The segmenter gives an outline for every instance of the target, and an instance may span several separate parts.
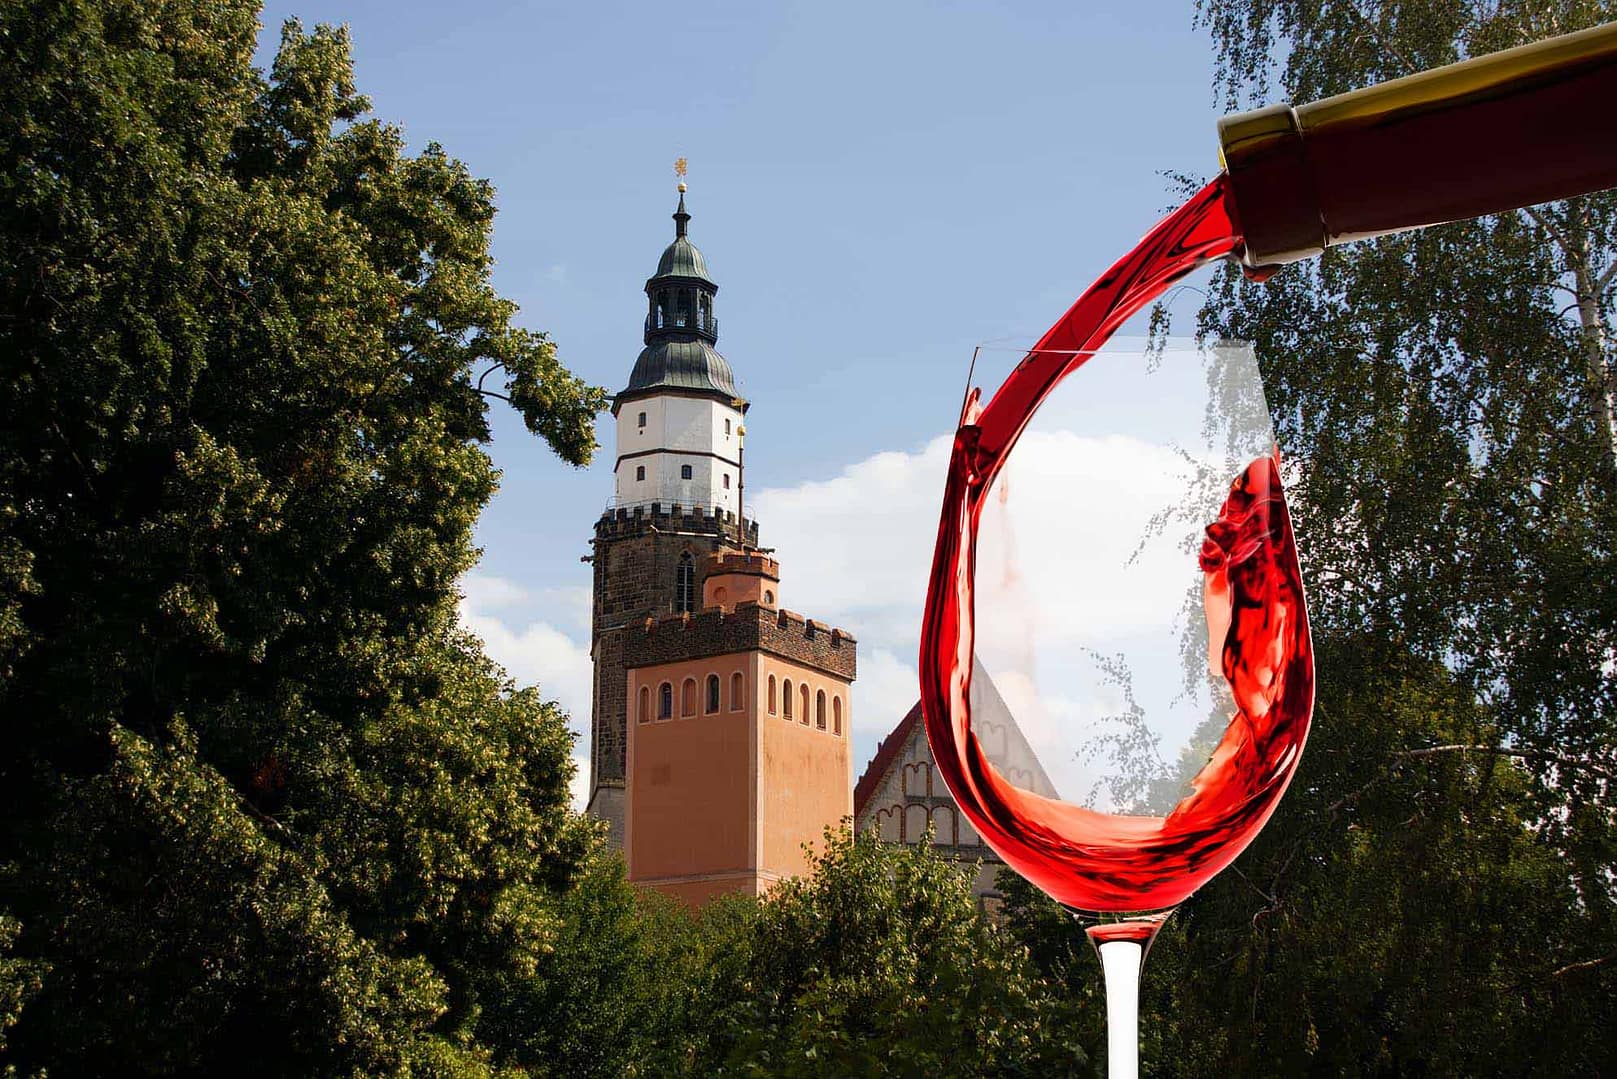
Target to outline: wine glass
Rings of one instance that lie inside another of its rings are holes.
[[[953,454],[922,636],[923,705],[934,758],[963,812],[1006,863],[1085,920],[1103,966],[1107,994],[1109,1074],[1117,1079],[1138,1075],[1137,985],[1146,951],[1172,910],[1237,857],[1269,819],[1297,766],[1309,726],[1313,695],[1312,649],[1280,459],[1254,353],[1248,345],[1180,340],[1116,343],[1102,349],[1050,349],[1047,338],[1025,346],[1003,341],[978,346],[973,367],[990,385],[995,368],[1017,364],[987,407],[975,389],[968,394]]]

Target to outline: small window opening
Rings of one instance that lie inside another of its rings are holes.
[[[647,413],[643,411],[638,413],[637,426],[644,429],[647,425]]]
[[[741,711],[744,707],[744,680],[741,672],[736,672],[731,675],[730,696],[730,706],[732,711]]]
[[[680,556],[676,575],[675,612],[688,612],[694,610],[694,562],[690,553],[686,552]]]
[[[783,685],[783,714],[785,719],[789,720],[793,718],[793,687],[791,682],[788,678]]]
[[[827,727],[826,695],[822,689],[816,692],[815,712],[816,728],[824,731]]]
[[[658,719],[671,719],[673,712],[673,692],[671,683],[663,682],[659,688],[659,706]]]
[[[681,689],[681,717],[690,717],[696,715],[696,704],[697,684],[694,678],[686,678],[683,683]]]
[[[770,675],[767,684],[767,708],[769,715],[777,714],[776,679],[774,675]]]
[[[731,487],[731,483],[729,474],[723,474],[722,483],[724,489],[728,489]]]
[[[636,481],[644,481],[646,477],[645,471],[645,466],[637,466],[636,471]]]
[[[810,690],[806,683],[801,683],[800,688],[801,706],[800,721],[802,725],[808,725],[810,722]]]
[[[637,718],[639,723],[650,722],[650,691],[648,687],[643,686],[639,688]]]
[[[717,674],[709,674],[706,680],[706,704],[705,713],[710,714],[717,713],[720,709],[721,682]]]
[[[693,478],[693,470],[692,465],[681,465],[681,478],[685,480],[689,480]]]
[[[841,736],[843,732],[842,706],[840,697],[833,698],[833,734],[837,736]]]

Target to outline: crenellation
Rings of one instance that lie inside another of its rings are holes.
[[[725,543],[740,546],[756,546],[759,540],[759,530],[756,521],[741,522],[731,514],[724,514],[673,504],[652,503],[606,510],[596,523],[595,534],[598,541],[671,531],[710,536]]]
[[[723,550],[710,556],[709,571],[713,573],[755,573],[779,579],[779,562],[775,559],[758,551],[745,551]]]
[[[776,612],[755,603],[740,605],[729,611],[711,607],[700,612],[647,618],[638,623],[639,631],[623,642],[624,669],[759,649],[852,681],[856,672],[856,643],[851,635],[820,622],[813,623],[794,612]]]

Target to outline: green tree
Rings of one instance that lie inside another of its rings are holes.
[[[566,372],[545,336],[514,326],[515,308],[490,287],[493,190],[436,146],[409,155],[398,129],[371,119],[354,85],[346,32],[288,24],[268,77],[252,68],[257,5],[241,0],[0,0],[0,573],[0,707],[9,751],[0,756],[0,920],[13,949],[0,968],[0,1020],[15,1019],[3,1052],[24,1073],[349,1074],[487,1072],[515,1059],[521,1045],[485,1022],[485,1005],[514,977],[540,977],[566,919],[556,903],[594,843],[593,830],[566,807],[571,740],[555,707],[511,685],[455,623],[456,579],[474,560],[470,528],[498,479],[484,451],[488,397],[507,399],[566,462],[585,463],[604,395]]]
[[[498,978],[498,990],[485,992],[483,1027],[495,1042],[512,1047],[511,1060],[532,1074],[571,1078],[706,1074],[695,1062],[712,1060],[714,1002],[724,1000],[718,988],[736,986],[758,904],[742,897],[716,902],[695,913],[670,898],[628,884],[620,858],[597,854],[556,904],[559,921],[545,961],[534,975],[510,974]]]
[[[709,1045],[711,1060],[695,1054],[693,1074],[797,1076],[851,1075],[893,1076],[1082,1074],[1089,1070],[1089,1048],[1079,1037],[1086,1030],[1064,988],[1040,978],[1023,947],[980,915],[970,890],[971,873],[935,853],[927,843],[894,848],[869,833],[856,837],[846,830],[827,834],[824,846],[812,856],[809,876],[784,882],[759,904],[742,952],[728,963],[740,980],[719,979],[709,987],[711,1013],[725,1035]]]
[[[1255,341],[1281,447],[1296,471],[1290,491],[1309,591],[1320,675],[1316,725],[1291,793],[1252,850],[1183,909],[1153,955],[1146,983],[1170,1036],[1160,1061],[1164,1073],[1597,1074],[1612,1070],[1617,979],[1617,834],[1611,798],[1617,765],[1617,450],[1611,422],[1617,194],[1607,194],[1345,246],[1255,284],[1226,266],[1198,317],[1201,334]],[[1617,17],[1610,3],[1298,3],[1291,0],[1201,0],[1198,19],[1212,31],[1227,106],[1309,100]]]

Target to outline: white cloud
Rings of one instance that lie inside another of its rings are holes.
[[[790,608],[850,630],[864,642],[911,656],[926,585],[951,439],[939,436],[918,452],[883,452],[846,468],[838,477],[787,488],[766,488],[751,503],[764,527],[763,541],[776,548],[782,567],[782,603]]]
[[[465,604],[476,610],[485,611],[508,608],[528,600],[531,594],[527,589],[507,579],[474,571],[466,574],[461,580],[460,584]]]
[[[862,772],[864,764],[872,756],[880,742],[911,709],[919,697],[918,674],[913,657],[908,655],[901,659],[889,648],[871,647],[861,642],[857,679],[853,692],[853,734],[856,773]]]
[[[1004,499],[991,496],[981,527],[977,567],[979,654],[1004,691],[1043,698],[1037,706],[1023,705],[1030,735],[1045,754],[1069,762],[1100,720],[1121,710],[1121,690],[1094,659],[1122,655],[1135,695],[1153,726],[1164,730],[1164,756],[1206,716],[1206,700],[1182,696],[1179,648],[1183,601],[1201,581],[1192,540],[1216,513],[1219,486],[1189,496],[1200,455],[1170,443],[1113,434],[1084,435],[1058,429],[1026,432],[1005,472]],[[882,452],[848,467],[831,479],[760,491],[753,504],[782,565],[784,605],[849,630],[860,640],[860,676],[854,687],[857,772],[885,734],[918,698],[914,658],[951,442],[942,436],[911,452]],[[1167,509],[1177,516],[1155,531],[1150,520]]]
[[[589,794],[589,761],[587,757],[582,755],[575,755],[572,759],[575,770],[570,786],[570,796],[573,809],[581,814],[587,806]]]
[[[530,591],[504,578],[474,572],[461,579],[463,598],[459,606],[460,623],[483,641],[488,655],[503,667],[519,685],[537,685],[543,698],[556,701],[569,717],[569,726],[579,737],[578,748],[588,750],[588,722],[591,710],[592,669],[588,641],[589,590],[567,588]],[[581,809],[587,796],[588,759],[580,755],[574,758],[579,769],[571,785],[574,806]],[[526,610],[542,610],[568,625],[582,627],[582,632],[568,634],[551,622],[521,619]]]

